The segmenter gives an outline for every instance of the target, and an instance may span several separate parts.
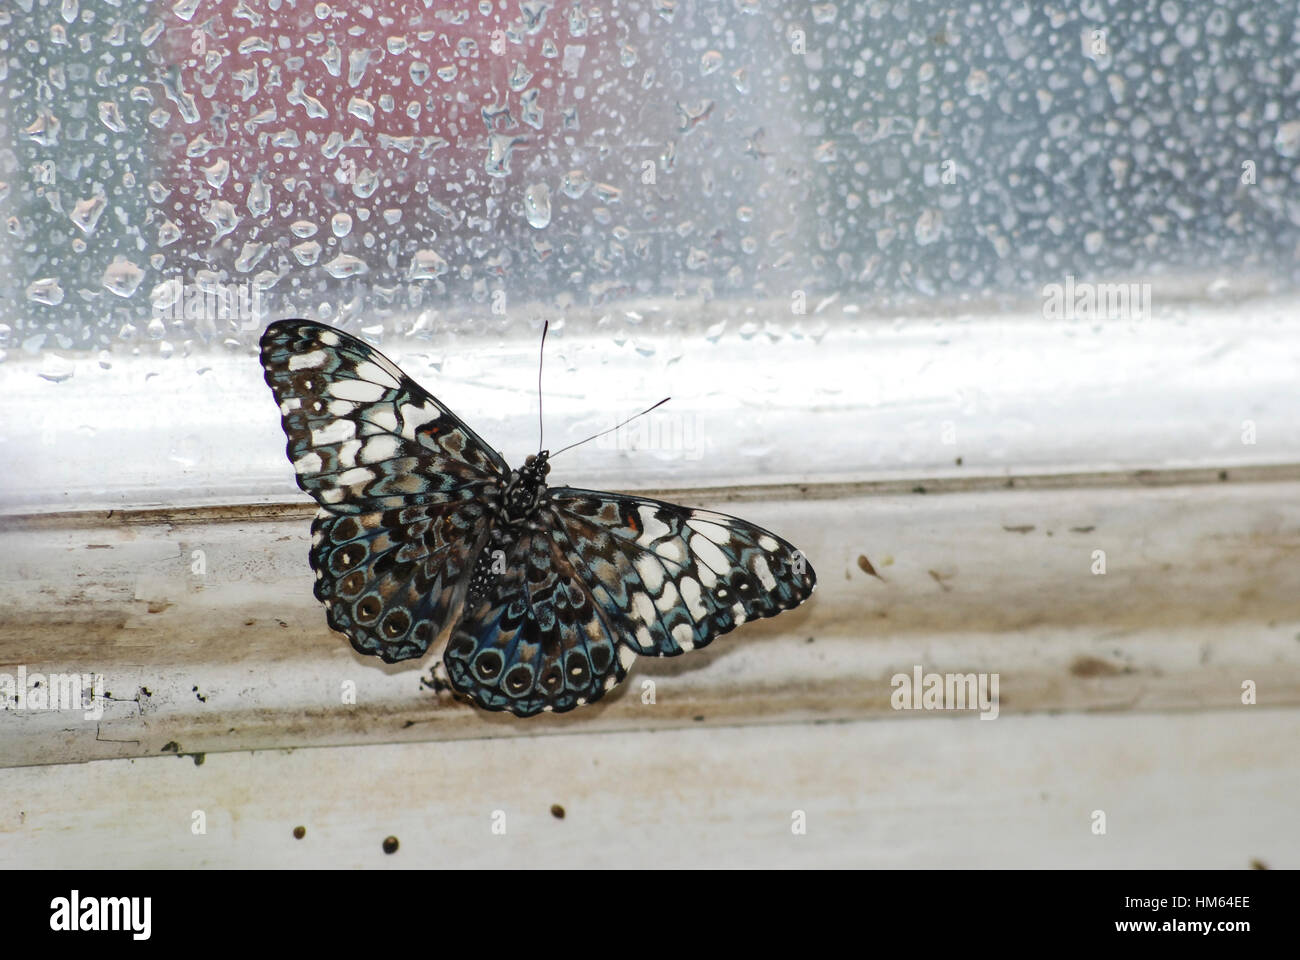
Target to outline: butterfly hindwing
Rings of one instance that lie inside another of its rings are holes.
[[[326,605],[329,626],[347,635],[357,652],[379,656],[388,663],[422,656],[456,618],[469,573],[487,535],[484,508],[475,500],[442,504],[425,504],[354,515],[320,510],[313,523],[310,562],[316,573],[315,595]]]
[[[545,710],[564,712],[597,700],[624,678],[630,656],[620,660],[618,627],[596,603],[564,548],[564,543],[542,524],[542,529],[526,532],[517,539],[490,542],[480,557],[466,597],[463,617],[451,635],[443,658],[452,686],[488,710],[508,710],[519,716],[530,716]]]
[[[551,489],[551,508],[573,550],[596,604],[613,620],[621,624],[624,642],[639,655],[671,656],[702,647],[746,621],[769,617],[797,606],[813,592],[816,576],[801,552],[771,532],[738,518],[644,498],[568,488]]]
[[[451,412],[375,349],[342,331],[306,320],[283,320],[270,325],[261,338],[261,358],[267,382],[280,406],[289,459],[294,465],[300,487],[332,512],[355,514],[419,504],[433,504],[480,498],[484,487],[509,472],[503,458]]]

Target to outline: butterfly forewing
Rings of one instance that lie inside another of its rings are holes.
[[[261,339],[261,357],[266,380],[280,406],[289,459],[294,465],[300,487],[331,512],[355,514],[418,504],[432,504],[481,498],[484,487],[509,472],[503,458],[451,412],[371,346],[335,329],[306,320],[284,320],[270,325]]]
[[[799,550],[774,534],[747,521],[714,512],[691,509],[651,499],[568,488],[551,490],[553,512],[598,607],[623,627],[623,641],[639,655],[672,656],[701,647],[747,621],[769,617],[799,605],[815,587],[815,574]]]

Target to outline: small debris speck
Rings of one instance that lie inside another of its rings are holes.
[[[557,819],[564,819],[566,814],[564,807],[559,804],[551,804],[550,811],[552,816]]]
[[[857,565],[863,572],[884,582],[884,578],[877,572],[868,557],[864,554],[860,554],[857,559]]]
[[[384,839],[382,846],[384,853],[391,855],[398,851],[399,843],[398,839],[394,836],[389,836]]]
[[[293,830],[293,837],[300,840],[304,838],[306,834],[306,828],[300,825],[295,827]]]

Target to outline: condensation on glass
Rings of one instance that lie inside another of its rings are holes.
[[[1300,235],[1297,19],[1289,4],[1126,2],[1060,8],[1013,1],[954,8],[925,3],[628,2],[332,3],[242,0],[16,0],[0,13],[0,277],[0,382],[11,407],[11,450],[27,463],[71,440],[87,450],[146,409],[166,439],[136,486],[230,471],[211,426],[235,430],[264,411],[245,395],[259,375],[249,359],[267,319],[303,315],[343,326],[417,362],[412,372],[437,391],[444,373],[523,451],[534,402],[527,368],[491,353],[532,350],[543,317],[558,334],[557,412],[602,407],[576,430],[610,421],[669,382],[703,420],[701,448],[781,475],[958,462],[943,425],[999,411],[989,397],[1011,382],[1026,410],[967,430],[985,439],[966,455],[1001,467],[1029,461],[1044,433],[1031,370],[999,373],[976,354],[934,364],[953,339],[935,323],[1027,301],[1033,321],[1046,285],[1117,278],[1156,283],[1158,309],[1180,299],[1222,302],[1250,278],[1252,292],[1283,294],[1294,284]],[[1087,323],[1046,334],[1045,355],[1064,357]],[[846,430],[856,424],[887,424],[871,446]]]

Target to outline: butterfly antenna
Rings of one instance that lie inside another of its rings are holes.
[[[548,319],[544,324],[539,351],[539,367],[538,382],[539,404],[539,438],[538,451],[544,450],[543,441],[542,400],[542,369],[544,354],[544,344],[549,325]]]
[[[597,433],[585,439],[569,445],[550,455],[551,459],[572,448],[598,438],[614,431],[620,428],[630,422],[652,411],[670,400],[672,397],[665,397],[664,399],[637,414],[606,430]]]

